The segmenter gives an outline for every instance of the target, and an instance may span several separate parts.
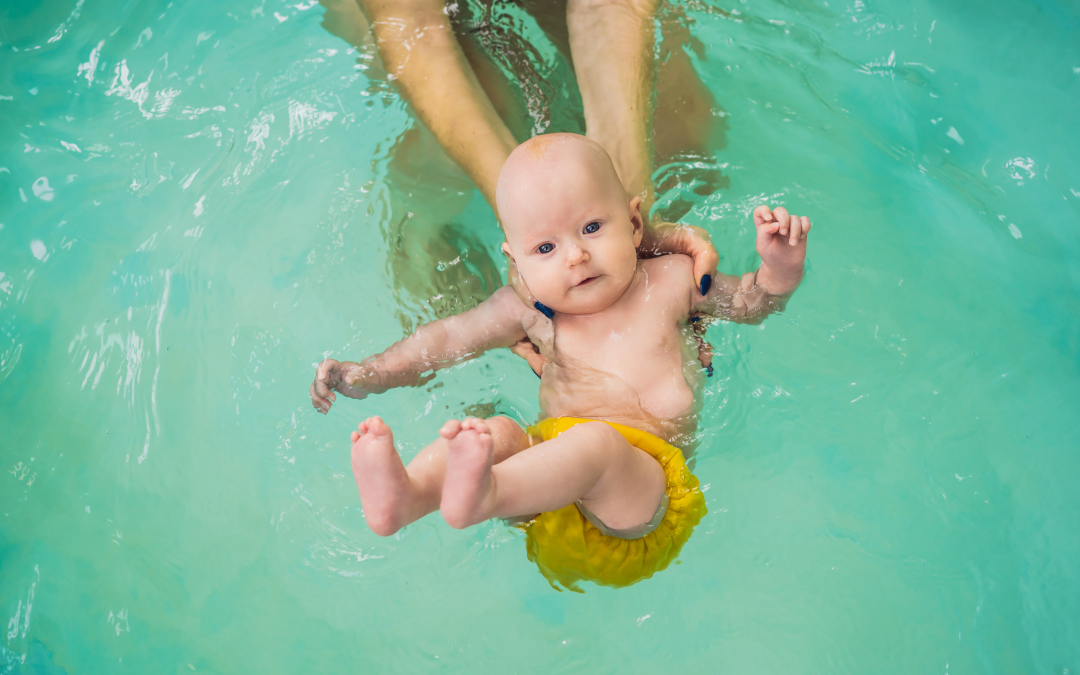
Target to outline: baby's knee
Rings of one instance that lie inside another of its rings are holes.
[[[496,416],[484,420],[493,439],[497,444],[500,442],[515,443],[520,441],[525,437],[525,433],[519,424],[510,418],[502,416]]]
[[[493,435],[511,433],[515,430],[520,430],[520,426],[508,417],[500,416],[495,416],[484,420]]]
[[[574,426],[565,433],[572,433],[580,439],[583,444],[596,449],[596,451],[606,454],[610,452],[620,452],[630,447],[622,435],[609,424],[598,421],[593,421]]]

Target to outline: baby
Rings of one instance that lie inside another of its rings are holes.
[[[546,359],[540,385],[541,422],[525,430],[509,417],[447,421],[436,440],[405,467],[395,449],[390,428],[377,416],[364,421],[353,434],[352,463],[366,520],[374,532],[385,537],[437,509],[452,527],[464,528],[494,517],[528,519],[528,553],[549,579],[571,587],[580,578],[616,586],[634,582],[668,566],[705,511],[703,497],[673,441],[693,430],[694,391],[702,379],[688,325],[691,313],[751,321],[780,306],[802,279],[809,220],[761,205],[754,213],[761,268],[741,277],[717,275],[709,290],[695,287],[692,260],[680,254],[639,261],[635,252],[644,231],[639,197],[628,198],[607,154],[598,144],[574,134],[554,134],[532,138],[512,152],[500,175],[495,196],[506,237],[502,250],[514,263],[538,307],[528,307],[508,285],[472,310],[421,326],[414,334],[360,363],[324,360],[310,391],[313,404],[325,414],[339,393],[355,398],[428,381],[423,374],[476,356],[489,349],[510,346],[528,337]]]

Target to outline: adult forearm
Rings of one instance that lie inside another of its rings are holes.
[[[598,142],[607,150],[628,193],[643,198],[643,213],[648,214],[653,200],[653,188],[651,180],[652,154],[649,125],[652,117],[652,94],[654,74],[654,14],[658,3],[654,0],[601,1],[597,0],[568,0],[567,20],[575,70],[584,108],[587,136]]]
[[[361,0],[375,36],[380,54],[390,75],[395,79],[417,115],[449,155],[470,177],[494,209],[495,186],[503,164],[517,142],[498,115],[466,60],[456,39],[441,0]]]

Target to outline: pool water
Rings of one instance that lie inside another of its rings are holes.
[[[661,190],[658,202],[711,231],[729,273],[756,267],[750,210],[767,201],[813,217],[807,277],[786,311],[757,326],[718,323],[707,334],[719,352],[707,387],[696,467],[710,511],[674,566],[633,588],[556,592],[527,560],[521,533],[497,521],[457,532],[433,515],[384,540],[366,528],[350,470],[348,434],[362,418],[378,413],[394,428],[404,457],[415,455],[448,417],[495,411],[529,421],[537,416],[536,378],[505,349],[442,372],[427,386],[338,404],[327,418],[314,413],[306,392],[322,356],[359,357],[381,350],[417,323],[472,305],[502,283],[498,228],[482,198],[413,119],[367,45],[358,50],[322,27],[324,9],[311,0],[52,0],[0,6],[0,673],[672,672],[777,673],[1076,673],[1080,667],[1080,145],[1080,10],[1075,3],[865,0],[689,0],[672,11],[701,43],[691,58],[727,126],[714,157],[723,179],[711,193],[689,179]],[[492,17],[529,38],[541,86],[529,90],[536,125],[576,131],[581,112],[567,68],[524,12],[504,6]]]

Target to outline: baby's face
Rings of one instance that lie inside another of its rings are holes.
[[[597,313],[612,305],[629,287],[637,267],[636,249],[643,233],[639,198],[628,200],[613,171],[599,171],[588,154],[570,151],[559,156],[532,162],[522,171],[508,198],[500,194],[499,207],[507,239],[504,249],[516,263],[520,275],[536,299],[557,312],[580,315]]]

